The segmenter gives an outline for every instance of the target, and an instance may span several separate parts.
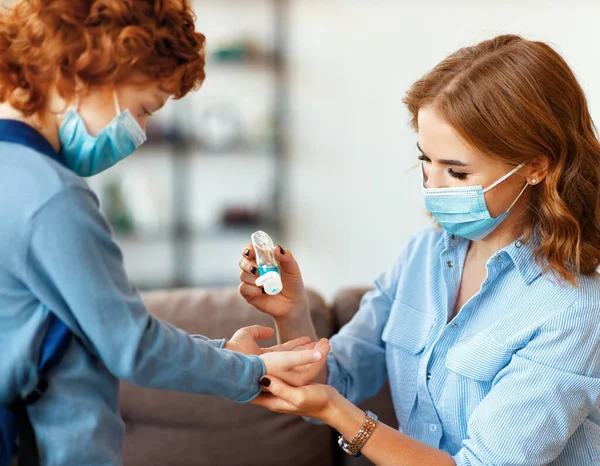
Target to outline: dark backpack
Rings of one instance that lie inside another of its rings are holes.
[[[23,395],[17,399],[9,406],[0,406],[0,466],[9,466],[16,456],[18,466],[37,466],[39,462],[39,456],[34,432],[27,414],[27,406],[37,402],[43,395],[48,387],[49,382],[47,376],[48,372],[59,364],[67,349],[71,338],[71,333],[65,325],[53,315],[50,325],[42,344],[37,371],[38,375],[35,387],[28,393]]]

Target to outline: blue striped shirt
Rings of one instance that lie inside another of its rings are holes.
[[[577,277],[578,287],[562,284],[535,262],[531,248],[517,241],[497,252],[486,263],[487,277],[479,290],[449,323],[458,292],[469,242],[436,229],[428,229],[416,235],[393,267],[376,281],[376,287],[364,297],[357,315],[331,340],[332,350],[328,358],[329,383],[355,403],[378,392],[385,380],[389,379],[396,413],[402,432],[430,446],[449,452],[458,466],[480,465],[513,466],[555,465],[566,466],[600,465],[600,280],[597,274]]]

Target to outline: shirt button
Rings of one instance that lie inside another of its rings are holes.
[[[483,284],[484,286],[488,286],[490,282],[486,280]]]
[[[451,268],[453,267],[453,263],[452,261],[448,261],[447,264],[448,267]]]
[[[434,424],[430,424],[429,429],[431,432],[435,432],[437,430],[437,426]]]
[[[452,239],[450,240],[455,240],[456,238],[457,237],[453,234],[451,234],[450,238]]]
[[[427,373],[426,376],[427,380],[430,380],[432,376],[431,373]]]
[[[452,322],[451,327],[456,328],[459,326],[455,323],[453,323]]]
[[[518,248],[519,248],[523,245],[522,244],[521,242],[517,240],[515,243],[515,247]]]

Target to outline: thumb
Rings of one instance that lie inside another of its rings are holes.
[[[314,348],[315,350],[320,352],[323,356],[323,357],[327,357],[328,354],[331,348],[329,340],[326,338],[321,338],[316,344]]]
[[[274,328],[257,325],[246,327],[241,330],[248,334],[255,340],[259,340],[271,338],[275,334]]]
[[[291,278],[301,277],[301,273],[300,268],[297,262],[290,251],[285,249],[278,245],[275,249],[276,258],[279,263],[281,270],[287,275]]]

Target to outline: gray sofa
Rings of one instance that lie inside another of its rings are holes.
[[[123,383],[121,387],[120,411],[126,423],[126,434],[123,452],[124,461],[126,466],[151,465],[247,465],[259,466],[280,465],[291,466],[350,465],[359,466],[370,464],[365,458],[354,459],[341,452],[336,442],[337,434],[327,426],[310,424],[298,417],[274,413],[252,405],[240,404],[213,397],[146,389]],[[229,337],[240,327],[257,324],[273,326],[271,319],[243,301],[236,288],[221,289],[187,289],[145,292],[142,296],[151,313],[190,333],[198,333],[213,338]],[[315,292],[309,292],[311,312],[318,335],[329,337],[353,316],[366,289],[352,289],[341,292],[330,307]],[[397,426],[387,385],[377,396],[366,401],[362,406],[378,414],[383,422]],[[275,341],[264,341],[264,346],[271,346]]]

